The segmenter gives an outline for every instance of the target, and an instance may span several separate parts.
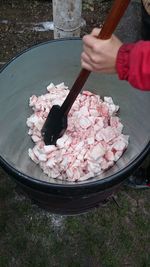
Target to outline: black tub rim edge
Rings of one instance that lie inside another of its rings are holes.
[[[73,38],[68,38],[54,39],[42,42],[40,42],[29,47],[24,49],[16,54],[16,55],[8,60],[9,61],[5,63],[0,69],[0,73],[2,73],[7,66],[9,65],[15,60],[19,57],[27,52],[40,46],[55,42],[68,41],[72,40],[76,41],[74,40],[78,41],[82,41],[82,38],[76,37],[71,37]]]
[[[14,178],[20,182],[25,182],[25,184],[31,184],[29,185],[33,187],[35,186],[41,190],[45,191],[46,187],[47,188],[62,190],[69,189],[73,190],[82,189],[93,189],[97,187],[105,190],[121,182],[126,179],[129,174],[141,163],[148,154],[150,151],[150,140],[148,143],[141,153],[130,163],[124,168],[115,174],[111,175],[106,178],[96,180],[98,181],[94,181],[86,180],[88,181],[85,185],[85,183],[64,184],[52,183],[41,180],[37,178],[31,178],[33,177],[27,175],[16,169],[1,156],[0,157],[0,166],[9,174],[16,177]],[[63,39],[50,40],[45,42],[41,42],[21,51],[15,56],[11,59],[5,64],[1,67],[0,72],[1,73],[15,60],[23,54],[42,45],[45,45],[53,42],[57,42],[75,40],[80,41],[83,39],[81,38],[61,38]],[[19,179],[21,178],[22,180]]]
[[[103,179],[99,179],[95,181],[90,182],[90,178],[89,180],[86,184],[84,183],[64,184],[52,183],[40,180],[36,178],[33,178],[17,170],[13,167],[5,160],[0,156],[0,165],[8,174],[13,176],[18,183],[23,183],[27,185],[37,189],[38,190],[48,192],[49,192],[50,189],[55,195],[55,191],[58,191],[59,194],[63,193],[63,191],[69,191],[72,196],[73,191],[76,194],[74,191],[78,191],[82,194],[84,193],[79,190],[85,190],[85,192],[93,191],[105,190],[109,189],[109,188],[121,183],[130,175],[132,171],[134,171],[145,158],[148,154],[150,150],[150,141],[149,143],[137,158],[126,167],[124,168],[120,171],[115,174]]]

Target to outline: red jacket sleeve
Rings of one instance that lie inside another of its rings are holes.
[[[117,72],[120,80],[126,80],[134,87],[142,90],[149,91],[150,89],[150,41],[140,41],[134,44],[123,44],[119,50],[117,57],[116,66]]]

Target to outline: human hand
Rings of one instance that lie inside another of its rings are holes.
[[[116,60],[119,48],[121,47],[123,43],[114,35],[113,34],[111,38],[107,40],[96,39],[100,31],[100,29],[96,28],[94,28],[91,34],[83,36],[83,51],[81,55],[81,64],[82,68],[84,68],[90,71],[102,73],[116,73]]]

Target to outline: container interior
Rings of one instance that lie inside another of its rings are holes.
[[[0,154],[3,159],[18,171],[31,177],[49,182],[50,183],[69,184],[71,183],[52,179],[43,174],[39,166],[30,160],[28,153],[28,148],[32,148],[34,144],[28,134],[28,128],[26,125],[26,119],[31,115],[32,111],[28,104],[29,98],[33,94],[38,95],[45,94],[47,85],[51,82],[57,84],[64,81],[67,86],[71,87],[80,70],[80,56],[82,49],[82,40],[62,40],[44,43],[32,48],[18,56],[3,69],[0,76]],[[131,87],[127,82],[119,81],[116,75],[101,75],[92,73],[85,85],[84,88],[102,96],[111,96],[116,104],[120,106],[119,115],[124,126],[123,133],[130,136],[129,146],[126,151],[116,164],[109,170],[97,177],[90,179],[88,183],[99,179],[103,179],[113,175],[126,167],[136,159],[143,151],[150,141],[150,92],[142,92]],[[87,181],[82,181],[84,185]]]

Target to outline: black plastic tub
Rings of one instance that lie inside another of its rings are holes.
[[[149,118],[150,110],[150,93],[142,92],[138,90],[134,89],[125,82],[120,82],[115,75],[104,75],[92,74],[87,82],[85,88],[103,96],[112,96],[115,103],[120,106],[120,116],[124,126],[124,133],[130,135],[130,142],[127,150],[115,165],[105,173],[101,175],[82,182],[72,183],[52,179],[43,174],[39,167],[30,160],[28,156],[28,148],[33,147],[33,143],[27,133],[26,119],[31,113],[28,103],[29,97],[34,94],[39,95],[46,93],[46,86],[51,82],[57,84],[64,81],[66,85],[71,86],[80,69],[80,54],[82,50],[82,42],[78,39],[45,42],[33,47],[23,52],[7,64],[2,70],[0,76],[0,123],[1,127],[0,134],[0,164],[5,170],[36,203],[45,208],[47,208],[54,213],[65,214],[72,214],[84,212],[94,207],[98,206],[100,202],[112,195],[119,188],[122,183],[142,162],[150,150],[150,122]]]

